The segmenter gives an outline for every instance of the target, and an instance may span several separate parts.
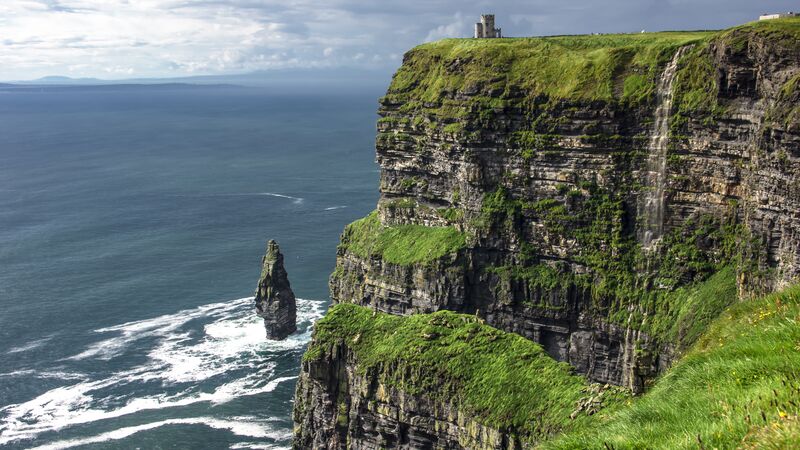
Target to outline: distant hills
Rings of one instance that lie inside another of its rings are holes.
[[[8,81],[0,83],[0,87],[25,86],[97,86],[120,85],[221,85],[260,86],[288,86],[293,87],[312,86],[327,87],[354,85],[374,85],[387,86],[392,74],[389,70],[368,70],[345,68],[335,69],[293,69],[253,72],[244,74],[224,75],[214,75],[162,78],[137,78],[113,80],[107,80],[95,78],[73,78],[65,76],[48,76],[32,80]]]

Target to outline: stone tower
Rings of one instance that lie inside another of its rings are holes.
[[[502,37],[502,33],[501,29],[495,27],[495,16],[492,14],[482,14],[479,22],[475,24],[475,31],[474,38],[498,38]]]

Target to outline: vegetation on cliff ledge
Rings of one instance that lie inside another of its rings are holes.
[[[613,323],[646,332],[662,343],[669,343],[682,350],[692,344],[709,323],[737,299],[735,266],[755,274],[756,270],[741,259],[750,244],[749,234],[733,213],[725,215],[702,215],[688,220],[665,235],[657,252],[643,252],[634,235],[626,231],[624,199],[624,188],[615,193],[591,183],[579,183],[580,189],[566,190],[559,197],[530,202],[514,198],[502,187],[484,196],[480,215],[473,225],[480,228],[502,228],[515,234],[522,243],[516,264],[486,267],[485,271],[500,278],[502,287],[512,283],[525,283],[531,292],[553,291],[565,293],[575,289],[590,296],[595,313]],[[548,252],[541,239],[529,239],[523,224],[533,222],[541,224],[549,236],[573,241],[576,249],[571,261],[589,269],[576,274],[564,261],[555,262],[539,256]],[[559,307],[545,303],[531,306],[548,308]],[[504,291],[499,297],[508,299],[512,293]],[[550,296],[541,294],[542,301],[547,302]]]
[[[354,353],[357,370],[377,376],[379,382],[402,390],[411,395],[423,395],[465,408],[479,423],[502,430],[545,449],[710,448],[796,448],[800,438],[800,284],[781,293],[731,306],[721,317],[713,321],[691,350],[642,397],[628,397],[619,389],[587,384],[584,378],[573,374],[569,366],[552,360],[539,345],[514,334],[488,327],[476,317],[448,312],[402,317],[379,313],[351,304],[336,304],[316,326],[314,338],[304,359],[313,360],[330,357],[333,346],[345,345]]]
[[[383,226],[376,210],[366,217],[347,226],[342,237],[340,248],[364,258],[379,256],[386,262],[400,265],[425,264],[454,253],[465,246],[465,235],[453,227],[432,227],[417,225]]]
[[[403,317],[374,312],[366,308],[350,304],[339,304],[332,307],[323,319],[316,324],[314,338],[305,356],[306,361],[324,357],[332,346],[346,344],[354,353],[361,373],[377,373],[381,383],[393,386],[413,395],[424,395],[437,400],[449,401],[462,407],[480,423],[494,428],[510,430],[524,440],[537,441],[586,422],[591,414],[604,415],[605,408],[621,404],[627,397],[622,389],[589,385],[584,377],[575,375],[569,364],[557,362],[548,356],[541,346],[513,333],[507,333],[484,324],[477,317],[445,311]]]

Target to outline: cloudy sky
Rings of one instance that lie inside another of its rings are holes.
[[[470,1],[445,0],[13,0],[0,0],[0,80],[30,79],[51,75],[104,78],[108,79],[242,73],[283,68],[363,67],[390,70],[398,65],[403,52],[421,42],[442,38],[468,36],[480,12],[494,12],[506,35],[515,36],[677,29],[706,29],[721,28],[749,21],[766,11],[783,11],[800,7],[797,1],[775,0],[516,0]]]

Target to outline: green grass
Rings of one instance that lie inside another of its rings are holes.
[[[387,227],[381,224],[376,210],[369,215],[347,226],[342,237],[340,247],[360,257],[367,258],[374,256],[381,257],[385,262],[402,265],[421,264],[429,263],[448,255],[452,254],[465,247],[465,235],[453,227],[430,227],[418,225],[403,225]]]
[[[684,350],[696,342],[701,335],[720,314],[728,307],[736,302],[738,298],[738,292],[736,284],[736,272],[732,266],[728,266],[719,271],[705,281],[667,293],[660,303],[652,321],[653,325],[651,329],[654,335],[659,336],[663,342],[673,343],[678,350]]]
[[[721,31],[669,32],[634,34],[565,36],[495,39],[447,39],[418,46],[407,53],[403,65],[395,75],[385,98],[391,102],[402,104],[401,111],[424,111],[431,122],[459,120],[459,125],[449,124],[448,132],[468,131],[489,126],[495,112],[508,107],[535,108],[540,112],[557,109],[562,99],[577,102],[602,101],[631,106],[650,106],[654,100],[656,84],[664,66],[681,46],[695,45],[681,60],[675,83],[676,107],[682,116],[698,110],[700,117],[710,120],[725,113],[718,103],[717,75],[713,66],[714,48],[725,47],[734,52],[743,52],[755,41],[769,40],[770,45],[796,50],[800,39],[800,19],[792,18],[751,23]],[[553,124],[532,124],[532,131],[546,134]],[[455,92],[468,92],[471,96],[466,100],[455,100]],[[533,154],[528,147],[526,155]]]
[[[714,34],[709,32],[665,32],[637,34],[500,39],[496,40],[449,39],[421,45],[408,53],[404,64],[396,74],[389,89],[389,95],[425,102],[440,101],[444,92],[477,88],[480,93],[491,88],[505,94],[511,86],[527,92],[531,98],[543,94],[555,99],[604,100],[620,99],[638,101],[647,98],[653,88],[658,69],[681,46],[706,40]]]
[[[789,129],[793,127],[797,128],[800,123],[800,73],[791,78],[783,85],[779,94],[778,101],[769,109],[767,120],[771,123]]]
[[[397,387],[411,394],[425,394],[435,399],[449,401],[474,417],[479,423],[501,429],[509,429],[526,441],[537,441],[567,429],[584,424],[591,419],[587,410],[580,411],[571,419],[580,400],[592,397],[602,399],[602,406],[592,418],[604,415],[604,408],[619,404],[628,397],[618,388],[605,389],[587,383],[584,377],[574,375],[567,363],[558,363],[548,356],[539,345],[512,333],[507,333],[483,324],[478,318],[446,311],[402,317],[379,313],[353,304],[340,304],[335,306],[316,324],[314,338],[305,358],[311,360],[324,357],[332,346],[344,343],[354,352],[360,373],[379,373],[380,382]]]
[[[800,407],[800,285],[778,294],[774,294],[760,300],[739,303],[729,309],[713,323],[689,353],[658,381],[654,388],[642,397],[584,430],[568,433],[543,446],[550,449],[599,448],[727,449],[732,448],[797,448],[800,443],[800,429],[797,418]]]
[[[682,309],[677,323],[695,320],[698,331],[711,322],[688,353],[643,396],[630,398],[615,388],[605,391],[573,374],[565,363],[557,363],[546,355],[540,346],[519,336],[484,325],[476,317],[448,312],[402,317],[384,314],[351,304],[336,304],[316,326],[314,338],[304,359],[312,360],[326,357],[332,346],[345,344],[353,351],[359,372],[377,374],[380,382],[401,389],[410,394],[424,394],[439,400],[450,400],[482,424],[505,430],[545,449],[671,449],[796,448],[800,442],[800,284],[782,292],[757,300],[736,303],[715,320],[706,322],[701,313],[691,320]],[[719,292],[710,286],[692,293],[686,303],[718,302]],[[600,392],[602,407],[591,416],[576,406]]]
[[[719,89],[716,71],[711,51],[710,42],[703,42],[686,52],[679,62],[680,66],[673,83],[673,90],[678,114],[687,115],[701,113],[707,114],[722,113],[718,104],[718,97]]]
[[[743,50],[747,45],[752,36],[756,37],[766,39],[791,48],[796,48],[800,39],[800,17],[795,17],[772,20],[751,22],[722,31],[718,36],[719,40],[731,46],[736,50]]]

